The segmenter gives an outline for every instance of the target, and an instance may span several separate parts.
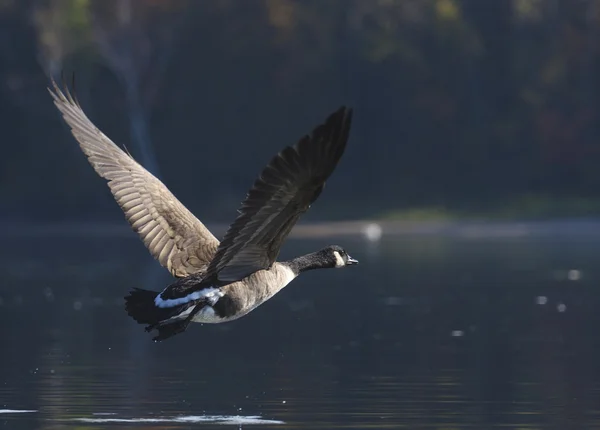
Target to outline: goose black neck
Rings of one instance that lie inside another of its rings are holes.
[[[288,262],[289,267],[297,274],[307,271],[316,269],[329,268],[331,263],[318,252],[312,253],[297,257],[293,259]]]

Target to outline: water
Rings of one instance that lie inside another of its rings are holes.
[[[599,269],[600,239],[596,236],[552,235],[466,238],[449,235],[402,237],[369,244],[357,238],[293,240],[287,244],[284,257],[315,249],[333,242],[341,244],[362,263],[358,267],[309,273],[241,321],[212,326],[194,324],[186,333],[157,344],[122,310],[122,297],[130,287],[141,286],[159,289],[170,281],[169,275],[150,259],[138,239],[106,237],[24,239],[4,237],[0,251],[0,424],[9,429],[116,428],[223,428],[345,428],[478,429],[494,427],[529,429],[600,428]]]

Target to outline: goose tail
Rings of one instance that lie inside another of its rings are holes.
[[[191,304],[167,308],[156,307],[155,300],[159,293],[157,292],[138,288],[134,288],[125,299],[125,308],[129,316],[140,324],[145,324],[148,332],[154,329],[158,330],[158,335],[152,339],[156,341],[163,340],[173,336],[178,333],[184,331],[187,326],[188,321],[177,318],[175,318]]]
[[[160,311],[162,310],[155,305],[155,299],[158,294],[157,292],[138,288],[134,288],[125,299],[125,308],[130,317],[131,317],[140,324],[154,324],[160,322],[164,317]]]

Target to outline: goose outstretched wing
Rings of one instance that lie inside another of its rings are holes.
[[[239,210],[239,215],[229,228],[219,246],[215,256],[208,268],[208,276],[216,276],[217,280],[225,283],[240,280],[256,271],[269,268],[277,258],[283,242],[299,218],[319,196],[327,179],[334,170],[346,147],[351,123],[352,110],[342,106],[327,118],[325,122],[315,128],[311,134],[304,137],[294,146],[287,147],[271,160],[249,191]]]
[[[124,212],[127,219],[134,231],[138,233],[151,254],[176,277],[183,277],[205,269],[215,254],[219,242],[211,233],[168,189],[164,184],[117,146],[90,121],[76,99],[72,96],[67,88],[63,92],[53,80],[50,91],[55,103],[89,161],[97,173],[108,181],[108,185],[115,199]]]

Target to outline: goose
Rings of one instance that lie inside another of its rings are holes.
[[[111,192],[133,230],[137,232],[152,256],[177,279],[160,293],[135,287],[125,298],[125,309],[132,318],[149,332],[156,330],[154,341],[164,340],[186,330],[190,323],[221,323],[235,320],[247,314],[271,298],[300,274],[314,269],[339,268],[359,264],[342,247],[335,245],[286,261],[276,262],[281,246],[302,213],[306,212],[319,196],[345,150],[351,125],[352,109],[342,106],[293,146],[286,147],[270,160],[246,195],[235,219],[220,242],[168,189],[164,184],[113,142],[88,119],[75,95],[74,82],[71,88],[63,82],[62,90],[53,78],[48,89],[56,106],[88,160],[99,176],[107,180]]]

